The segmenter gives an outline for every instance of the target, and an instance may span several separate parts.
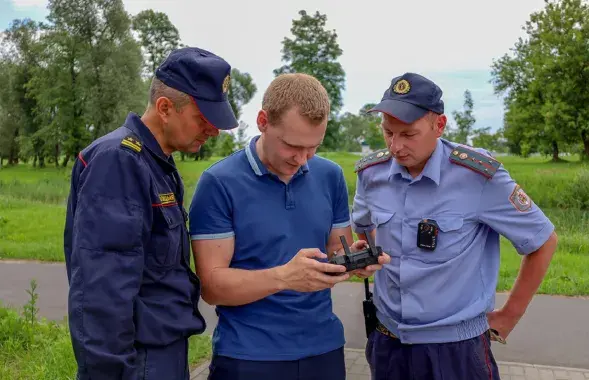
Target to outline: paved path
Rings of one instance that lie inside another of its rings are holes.
[[[549,367],[537,365],[529,365],[517,363],[499,362],[499,367],[501,380],[589,380],[589,371],[557,367]],[[368,366],[363,351],[358,349],[345,349],[346,373],[347,371],[346,380],[370,380],[370,375]],[[208,362],[192,371],[191,380],[206,380],[209,373]]]
[[[534,363],[538,365],[557,366],[589,369],[589,299],[545,296],[539,295],[532,301],[527,313],[510,336],[507,345],[493,344],[493,351],[498,361],[509,362]],[[51,264],[24,262],[0,262],[0,301],[11,306],[20,307],[28,301],[27,290],[31,279],[36,278],[38,285],[38,306],[42,316],[55,320],[62,320],[67,312],[67,283],[64,266],[60,264]],[[334,309],[344,324],[348,349],[361,349],[365,347],[364,327],[362,313],[363,286],[358,283],[342,283],[333,289]],[[211,333],[215,324],[216,316],[213,308],[203,302],[201,309],[208,322],[207,333]],[[505,299],[505,295],[497,294],[497,305],[501,305]]]

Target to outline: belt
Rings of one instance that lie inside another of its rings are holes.
[[[377,321],[376,330],[380,332],[382,334],[391,338],[395,339],[399,339],[395,334],[391,332],[379,321]],[[496,341],[502,344],[506,344],[506,340],[499,335],[496,329],[489,329],[490,338],[492,341]]]
[[[387,329],[380,321],[377,321],[376,330],[383,334],[384,335],[394,339],[398,339],[398,337]]]

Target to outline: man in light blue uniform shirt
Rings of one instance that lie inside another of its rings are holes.
[[[322,262],[332,253],[341,249],[340,235],[352,242],[347,188],[342,169],[334,162],[314,155],[324,137],[329,115],[329,99],[325,89],[318,80],[308,74],[282,74],[274,79],[266,91],[257,121],[261,135],[256,137],[243,149],[213,165],[204,172],[198,183],[189,212],[191,236],[197,274],[201,280],[203,299],[211,305],[216,305],[219,319],[213,338],[213,356],[210,367],[210,380],[256,380],[269,379],[292,380],[345,380],[344,335],[342,323],[332,311],[330,288],[348,278],[349,274],[331,276],[325,272],[340,273],[346,267]],[[362,277],[372,275],[379,265],[354,272]],[[351,245],[354,250],[363,245],[360,241]],[[381,265],[388,262],[387,255],[380,258]]]
[[[357,186],[352,213],[353,227],[362,240],[365,228],[375,237],[376,241],[391,257],[391,262],[375,274],[374,299],[378,322],[376,330],[369,335],[366,352],[374,380],[395,379],[451,379],[455,380],[500,379],[490,346],[491,341],[505,339],[519,321],[544,277],[556,247],[556,237],[553,224],[500,163],[485,150],[457,144],[441,138],[446,124],[441,89],[429,79],[412,72],[393,78],[380,103],[370,111],[383,113],[382,127],[387,149],[373,153],[357,163]],[[500,259],[500,234],[508,239],[523,258],[520,274],[505,305],[494,311],[494,302]]]

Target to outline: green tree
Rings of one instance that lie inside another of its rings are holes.
[[[43,121],[45,137],[56,145],[63,144],[64,166],[70,158],[75,156],[84,145],[119,126],[129,111],[141,112],[145,106],[146,94],[141,92],[143,85],[140,74],[142,62],[141,48],[131,35],[131,19],[125,11],[121,0],[50,0],[48,6],[49,11],[48,20],[41,42],[43,47],[40,57],[42,64],[29,86],[38,103],[37,117]]]
[[[14,20],[5,32],[2,40],[5,81],[0,99],[5,115],[1,117],[4,127],[0,126],[1,138],[9,140],[4,146],[8,149],[9,157],[9,163],[16,163],[21,158],[34,157],[34,165],[38,162],[41,167],[45,166],[44,142],[37,133],[39,129],[39,123],[34,117],[34,111],[37,106],[35,100],[30,96],[30,92],[27,86],[39,64],[37,56],[39,33],[39,24],[29,19]]]
[[[132,18],[132,24],[133,30],[138,34],[138,38],[142,47],[144,58],[143,66],[144,68],[144,75],[149,78],[154,74],[157,68],[170,53],[179,47],[180,43],[180,38],[179,31],[169,19],[166,13],[158,12],[151,9],[147,9],[142,11]]]
[[[581,0],[570,0],[552,1],[546,0],[544,10],[532,13],[524,28],[527,34],[527,39],[519,39],[512,50],[512,55],[507,54],[493,62],[492,69],[493,81],[496,93],[505,95],[506,121],[505,134],[508,139],[515,135],[520,139],[519,144],[544,153],[552,151],[553,159],[558,161],[559,145],[568,145],[576,141],[584,145],[584,158],[589,158],[589,94],[585,89],[589,80],[587,40],[589,40],[589,6]],[[517,133],[508,133],[510,128],[515,128]],[[517,142],[509,142],[513,146]]]
[[[471,92],[467,89],[464,93],[464,104],[462,112],[456,111],[451,112],[457,125],[456,130],[452,131],[451,129],[448,134],[450,139],[458,143],[467,144],[472,132],[472,129],[476,121],[473,113],[474,103]]]
[[[238,121],[241,116],[242,107],[251,101],[251,100],[257,91],[257,87],[249,73],[241,73],[237,68],[232,68],[231,73],[231,81],[228,94],[229,101]]]
[[[237,149],[239,150],[244,148],[247,142],[246,131],[248,127],[249,127],[247,123],[240,121],[239,126],[237,130],[237,135],[235,140],[236,148]]]
[[[336,119],[343,105],[343,97],[342,93],[345,87],[345,73],[342,66],[338,61],[343,52],[337,41],[337,33],[326,29],[327,16],[316,11],[314,15],[308,14],[304,9],[299,12],[300,18],[293,20],[291,30],[293,38],[285,37],[282,43],[282,61],[286,63],[273,71],[275,75],[286,73],[305,73],[316,77],[326,89],[330,99],[331,107],[331,115],[322,149],[327,150],[338,150],[336,140],[339,135],[340,126]]]

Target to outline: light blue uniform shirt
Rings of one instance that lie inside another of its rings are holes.
[[[404,343],[434,343],[464,340],[480,335],[489,328],[486,313],[493,310],[500,259],[500,234],[512,242],[519,254],[526,255],[536,250],[547,241],[554,229],[553,224],[516,184],[502,165],[491,179],[473,170],[450,162],[449,158],[452,150],[459,145],[439,138],[436,148],[421,174],[414,179],[393,159],[366,168],[358,172],[357,186],[352,213],[353,228],[357,233],[376,228],[376,244],[391,256],[391,262],[374,275],[374,300],[379,320]],[[440,230],[436,249],[431,252],[417,247],[418,223],[425,218],[437,220]],[[476,152],[491,155],[484,150],[476,148]],[[526,207],[526,199],[531,205]]]

